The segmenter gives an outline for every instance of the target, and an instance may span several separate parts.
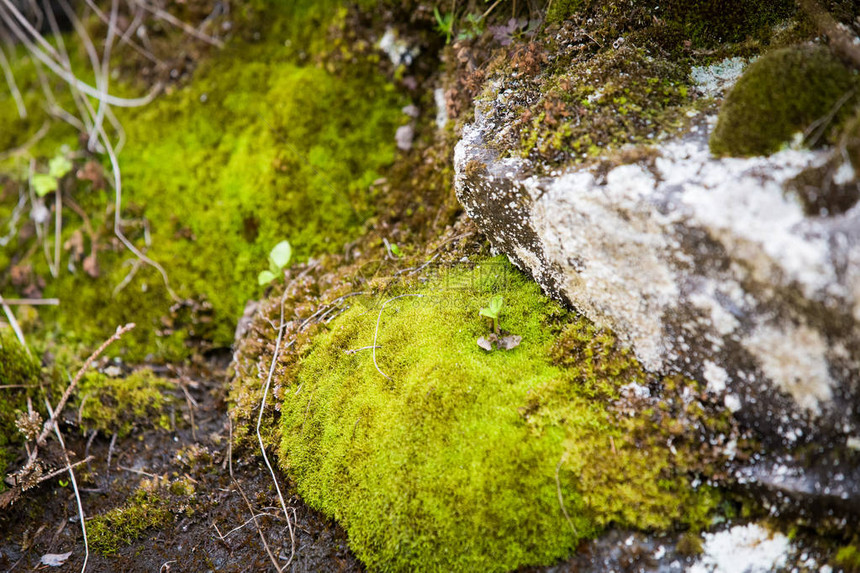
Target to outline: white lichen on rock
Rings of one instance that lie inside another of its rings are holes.
[[[706,381],[711,392],[728,394],[726,407],[733,411],[757,404],[769,416],[784,415],[791,421],[837,409],[846,422],[852,408],[849,404],[833,405],[834,390],[860,374],[856,341],[860,309],[860,205],[836,217],[810,217],[786,185],[803,171],[825,165],[831,152],[787,149],[768,157],[716,159],[709,151],[707,136],[715,118],[702,116],[688,134],[665,142],[645,154],[610,156],[600,161],[538,175],[529,160],[501,156],[498,149],[486,144],[497,133],[491,101],[478,105],[475,124],[466,127],[455,151],[456,187],[461,202],[495,244],[546,288],[631,345],[644,367],[658,372],[677,371]],[[756,399],[775,388],[795,406]],[[839,329],[831,328],[828,315],[844,321]]]
[[[765,573],[776,570],[786,565],[792,548],[790,540],[780,532],[772,533],[760,525],[754,523],[744,526],[736,526],[724,531],[704,534],[703,556],[689,569],[690,573]]]

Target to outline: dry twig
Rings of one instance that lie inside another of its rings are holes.
[[[57,437],[63,451],[64,456],[77,503],[84,544],[85,554],[84,560],[81,571],[82,573],[86,570],[89,554],[85,515],[75,475],[58,424],[53,425]],[[46,399],[45,402],[50,418],[54,419],[55,413]]]

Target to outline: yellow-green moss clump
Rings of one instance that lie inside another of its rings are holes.
[[[88,539],[91,548],[103,555],[109,556],[116,553],[123,547],[132,543],[149,529],[163,528],[174,522],[175,514],[192,511],[189,504],[196,492],[192,481],[183,478],[170,483],[160,478],[144,480],[125,505],[111,510],[95,517],[87,523]]]
[[[91,254],[95,242],[99,276],[92,278],[70,251],[62,254],[60,278],[52,280],[40,247],[24,262],[45,284],[43,295],[61,298],[61,307],[41,310],[45,323],[56,323],[63,337],[95,346],[121,324],[133,321],[140,326],[125,339],[128,359],[139,360],[150,354],[165,360],[186,357],[189,344],[229,346],[245,301],[260,295],[255,276],[267,266],[266,254],[279,240],[290,239],[297,260],[342,249],[344,243],[357,237],[363,224],[374,212],[370,185],[395,158],[394,133],[402,120],[404,101],[380,71],[378,55],[368,46],[351,54],[349,45],[337,46],[344,63],[328,66],[323,53],[329,31],[346,27],[344,10],[321,10],[311,2],[271,3],[253,38],[232,40],[224,50],[201,62],[189,86],[174,89],[140,110],[117,110],[128,140],[119,157],[123,175],[125,231],[138,247],[164,266],[181,303],[171,300],[158,272],[143,264],[123,289],[115,291],[132,269],[135,257],[113,237],[113,190],[70,178],[68,194],[87,214],[94,234],[74,211],[65,208],[62,244],[82,234],[83,255]],[[21,255],[32,249],[35,237],[14,241],[3,250]],[[10,97],[0,93],[0,120],[15,113]],[[18,201],[17,186],[11,186],[2,201],[9,213]],[[8,145],[22,144],[31,130],[22,128],[20,137]],[[39,91],[35,78],[21,90]],[[43,120],[34,113],[30,121],[36,130]],[[75,261],[76,273],[66,270]]]
[[[171,429],[169,416],[166,409],[174,400],[167,392],[175,387],[170,382],[154,375],[151,370],[143,369],[130,374],[127,378],[113,378],[101,373],[95,372],[85,375],[79,386],[77,393],[83,426],[84,430],[96,430],[109,434],[118,433],[121,437],[127,435],[136,427],[143,425]]]
[[[38,386],[41,367],[38,361],[27,352],[10,330],[0,327],[0,492],[5,489],[5,478],[8,465],[17,455],[15,448],[21,444],[23,440],[15,425],[17,413],[27,411],[28,386]]]
[[[834,559],[835,565],[842,569],[846,573],[855,573],[860,572],[860,549],[857,545],[851,544],[839,548]]]
[[[625,384],[649,382],[633,356],[617,348],[614,338],[544,297],[538,286],[501,259],[492,259],[473,271],[455,270],[409,294],[421,294],[389,302],[380,316],[375,367],[371,348],[383,299],[356,304],[307,347],[293,387],[283,390],[281,462],[306,502],[338,520],[348,532],[352,549],[374,571],[508,571],[524,565],[551,563],[570,554],[582,539],[592,537],[611,522],[624,527],[665,530],[677,525],[701,527],[717,498],[712,490],[693,488],[659,427],[660,411],[634,415],[614,411]],[[500,327],[523,337],[519,348],[487,353],[475,344],[490,328],[478,312],[494,293],[504,296]]]
[[[767,54],[752,64],[726,98],[710,143],[711,149],[717,155],[749,156],[770,154],[778,150],[797,133],[802,133],[816,122],[812,143],[824,143],[850,113],[857,98],[858,78],[824,46],[800,46],[777,50]],[[854,101],[842,101],[844,97]]]

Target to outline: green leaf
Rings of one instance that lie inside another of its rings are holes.
[[[32,178],[32,185],[35,192],[39,197],[43,197],[49,193],[57,191],[58,187],[58,180],[54,176],[43,174],[34,174]]]
[[[402,252],[398,245],[394,243],[391,243],[390,246],[391,251],[395,256],[399,258],[402,257]]]
[[[49,165],[49,175],[57,179],[60,179],[70,172],[73,166],[71,162],[62,155],[59,155],[50,160]]]
[[[273,248],[269,256],[270,262],[279,270],[284,268],[290,261],[292,252],[290,243],[287,241],[282,241]]]
[[[489,305],[490,310],[497,316],[502,309],[504,301],[502,295],[496,295],[491,298]]]
[[[261,287],[267,285],[273,281],[276,277],[276,275],[270,271],[265,270],[260,272],[258,276],[258,283]]]
[[[494,313],[490,308],[482,308],[480,311],[480,315],[486,317],[493,319],[497,319],[498,317],[498,313]]]

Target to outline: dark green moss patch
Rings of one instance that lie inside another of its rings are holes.
[[[551,563],[570,554],[582,539],[594,536],[610,523],[651,530],[703,526],[720,498],[712,488],[693,486],[687,443],[698,449],[705,412],[667,398],[656,410],[632,396],[628,385],[661,387],[670,396],[692,386],[684,380],[651,380],[630,354],[618,348],[612,335],[567,312],[541,294],[539,287],[498,258],[471,269],[447,269],[440,281],[398,292],[421,297],[366,299],[335,320],[306,346],[294,380],[282,380],[281,460],[306,502],[338,520],[347,530],[353,550],[373,570],[393,571],[510,570],[523,565]],[[487,353],[475,343],[489,328],[478,312],[493,293],[504,296],[500,327],[524,338],[515,350]],[[371,348],[381,307],[386,301],[376,342],[377,370]]]
[[[776,151],[797,133],[812,129],[808,135],[812,144],[826,142],[850,113],[857,100],[858,78],[823,46],[802,46],[770,52],[752,64],[731,91],[722,107],[717,125],[711,139],[711,150],[718,155],[766,155]]]
[[[101,431],[109,435],[116,433],[122,437],[127,435],[136,427],[144,425],[166,429],[171,428],[167,407],[173,402],[173,398],[167,392],[175,387],[171,383],[154,375],[151,370],[144,369],[135,372],[125,378],[113,378],[97,372],[85,375],[78,388],[79,408],[84,429]]]
[[[711,45],[721,42],[736,42],[751,36],[765,36],[767,28],[792,15],[797,10],[792,0],[769,1],[765,0],[671,0],[660,2],[652,0],[615,0],[611,1],[579,0],[561,0],[551,3],[547,19],[552,22],[569,18],[577,13],[592,13],[599,12],[611,16],[613,20],[648,26],[670,28],[676,29],[686,40],[698,45]]]
[[[17,448],[23,441],[23,436],[19,433],[15,422],[19,413],[27,411],[27,395],[34,392],[28,388],[38,386],[40,377],[41,365],[19,342],[11,330],[0,327],[0,491],[5,490],[5,478],[8,465],[17,455]]]
[[[846,573],[855,573],[860,572],[860,549],[857,545],[853,544],[851,545],[847,545],[839,548],[834,559],[835,565],[841,568]]]
[[[174,522],[176,514],[193,512],[189,503],[195,494],[194,485],[188,480],[183,478],[170,483],[160,478],[144,480],[125,505],[111,510],[95,517],[87,523],[89,547],[102,555],[111,556],[133,542],[149,530],[167,527]]]

